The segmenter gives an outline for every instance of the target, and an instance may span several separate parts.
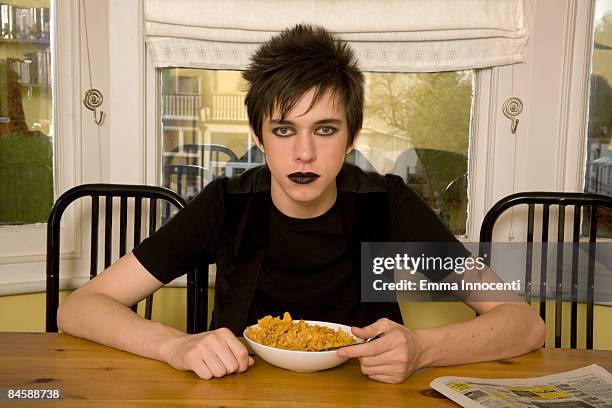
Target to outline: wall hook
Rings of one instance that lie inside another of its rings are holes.
[[[522,112],[523,108],[523,103],[521,99],[517,97],[511,97],[506,100],[503,105],[503,112],[506,117],[511,120],[511,130],[512,134],[516,134],[516,131],[518,126],[519,120],[516,116],[517,116]]]
[[[103,99],[103,95],[99,90],[94,88],[89,88],[86,92],[84,96],[83,101],[84,106],[93,112],[94,117],[94,121],[98,126],[102,125],[104,118],[104,113],[101,109],[98,119],[97,108],[102,105]]]

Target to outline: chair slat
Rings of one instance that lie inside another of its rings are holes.
[[[92,195],[91,212],[91,228],[90,235],[91,233],[90,244],[90,280],[97,276],[98,264],[98,247],[99,205],[99,196],[95,195]]]
[[[150,295],[146,298],[145,305],[145,317],[150,320],[152,316],[153,301],[153,297],[154,296]]]
[[[135,205],[134,212],[134,228],[133,235],[134,233],[133,243],[135,248],[141,241],[141,233],[142,211],[142,197],[136,197],[134,207]],[[133,312],[137,313],[137,303],[131,307]]]
[[[112,196],[105,196],[105,221],[104,244],[104,267],[105,269],[109,267],[111,263],[112,255],[112,225],[113,201]]]
[[[141,232],[142,210],[142,197],[135,197],[134,220],[134,247],[141,243]]]
[[[571,305],[570,328],[570,348],[575,349],[577,346],[577,316],[578,294],[578,275],[579,253],[580,216],[581,212],[581,205],[575,205],[574,208],[573,227],[572,234],[572,260],[571,283]]]
[[[562,294],[563,286],[562,282],[563,278],[563,245],[565,228],[564,230],[565,222],[565,205],[559,205],[558,221],[557,248],[556,271],[555,294],[555,347],[557,348],[561,347],[561,336],[562,314]]]
[[[547,272],[548,239],[549,219],[549,204],[544,204],[543,207],[542,223],[541,242],[541,252],[540,285],[540,302],[539,307],[540,317],[546,322],[546,294]]]
[[[154,197],[149,200],[149,237],[153,234],[157,228],[157,201]],[[145,307],[145,318],[150,320],[152,315],[153,298],[150,296],[146,298]]]
[[[544,204],[543,206],[542,221],[541,242],[548,242],[549,230],[550,207],[550,205],[548,204]]]
[[[149,204],[149,236],[153,234],[155,232],[157,224],[157,200],[155,199],[150,199]]]
[[[127,221],[127,197],[120,197],[120,249],[119,247],[120,253],[120,258],[126,254],[126,243]]]
[[[202,332],[207,330],[206,323],[207,319],[208,301],[208,274],[209,270],[207,265],[196,270],[194,275],[195,279],[195,320],[195,333]]]
[[[535,205],[533,204],[529,204],[528,207],[528,221],[527,238],[527,242],[533,242],[534,226],[534,221]]]
[[[527,303],[531,304],[532,284],[533,255],[533,239],[534,217],[534,205],[529,203],[528,208],[528,222],[527,239],[525,275],[525,299]]]
[[[195,329],[196,325],[195,318],[196,314],[195,305],[196,298],[195,281],[195,275],[196,271],[189,271],[187,275],[187,313],[188,317],[186,329],[187,333],[193,334],[196,333]]]
[[[596,253],[597,225],[597,210],[595,206],[590,206],[590,217],[589,240],[589,252],[587,280],[587,305],[586,328],[586,349],[593,349],[593,320],[594,304],[593,306],[594,298],[594,264]]]

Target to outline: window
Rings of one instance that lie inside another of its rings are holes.
[[[244,102],[240,72],[234,71],[220,71],[174,68],[162,69],[162,132],[163,160],[162,167],[163,185],[173,189],[188,200],[192,199],[207,183],[218,177],[236,175],[251,167],[263,164],[263,156],[249,138],[249,127]]]
[[[426,200],[456,235],[464,235],[466,231],[467,206],[468,155],[473,74],[472,70],[440,73],[366,73],[366,108],[363,128],[354,151],[346,159],[366,170],[397,174]],[[250,139],[247,113],[244,105],[245,87],[239,71],[230,71],[178,68],[163,68],[162,73],[162,173],[163,185],[176,191],[189,201],[208,183],[217,177],[237,175],[249,168],[263,164],[264,156]]]
[[[366,112],[363,129],[359,140],[357,156],[352,159],[358,165],[366,169],[399,175],[404,181],[421,195],[456,235],[464,235],[466,231],[467,207],[468,156],[473,75],[472,71],[436,73],[367,73]],[[360,151],[366,158],[360,158]]]
[[[32,2],[18,1],[12,5],[0,4],[0,224],[21,224],[45,222],[53,202],[53,174],[52,157],[53,147],[50,29],[50,12],[49,1],[37,2],[44,6],[33,8],[26,5]]]
[[[590,82],[589,119],[588,125],[586,153],[585,191],[612,196],[612,59],[612,0],[597,0],[595,11],[595,23],[594,42]],[[605,224],[600,227],[599,233],[608,237],[612,237],[612,220],[605,220]]]

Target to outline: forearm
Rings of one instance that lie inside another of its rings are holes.
[[[499,305],[488,312],[469,321],[432,328],[421,329],[414,331],[421,351],[417,367],[432,366],[444,366],[470,363],[517,356],[542,347],[545,336],[545,326],[541,320],[526,303],[519,302]]]
[[[76,293],[69,297],[60,307],[58,311],[58,324],[60,329],[69,334],[146,357],[163,361],[167,361],[163,346],[173,339],[185,336],[185,333],[170,327],[165,326],[158,322],[154,322],[144,319],[116,300],[106,295],[94,292],[81,294]]]

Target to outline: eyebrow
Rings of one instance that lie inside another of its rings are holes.
[[[336,118],[326,118],[317,121],[314,123],[315,125],[330,124],[340,124],[344,123],[344,121],[340,119]],[[272,119],[269,123],[275,124],[290,125],[294,125],[294,122],[288,120],[276,119]]]

